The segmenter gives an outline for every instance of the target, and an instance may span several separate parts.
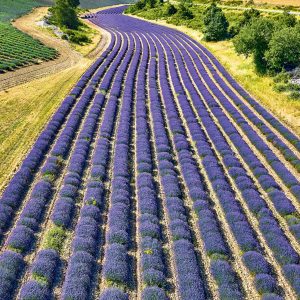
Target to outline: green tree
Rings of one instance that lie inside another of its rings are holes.
[[[252,9],[246,10],[243,12],[243,16],[242,20],[241,20],[239,25],[242,27],[252,22],[253,19],[261,17],[260,16],[260,11],[256,10],[258,9],[250,8]]]
[[[154,8],[156,6],[157,2],[156,0],[146,0],[146,6],[148,6],[150,8]]]
[[[186,5],[182,3],[180,3],[177,11],[177,14],[180,19],[189,20],[187,19],[192,19],[194,16],[192,12],[187,5]]]
[[[288,12],[289,11],[285,11],[275,19],[276,21],[276,25],[277,29],[280,29],[284,27],[294,27],[296,25],[297,21],[296,17]]]
[[[261,17],[260,16],[260,12],[257,10],[253,8],[244,10],[242,18],[237,24],[230,27],[229,29],[229,33],[230,37],[234,37],[235,36],[240,32],[241,28],[251,23],[253,19]]]
[[[290,28],[286,27],[279,31],[275,31],[270,41],[269,45],[269,49],[266,53],[265,57],[268,65],[270,69],[277,71],[281,71],[283,69],[292,69],[300,64],[300,31],[296,28]]]
[[[55,5],[52,10],[54,21],[61,27],[65,27],[69,29],[78,29],[80,22],[77,15],[75,7],[71,6],[76,2],[80,2],[79,1],[73,0],[55,0]]]
[[[74,8],[76,8],[80,5],[80,1],[78,0],[68,0],[70,6]]]
[[[256,69],[259,73],[263,73],[266,71],[267,63],[265,58],[265,54],[269,47],[269,43],[272,37],[274,29],[274,25],[272,21],[264,18],[259,18],[254,20],[249,24],[242,28],[240,32],[233,40],[234,46],[237,53],[242,54],[246,56],[253,54],[254,62]]]
[[[212,3],[204,12],[203,22],[204,24],[204,36],[205,40],[210,41],[216,41],[221,40],[226,38],[228,34],[228,28],[229,24],[221,8],[217,7],[215,3]]]
[[[192,19],[194,16],[191,10],[190,11],[190,6],[191,8],[193,4],[192,0],[180,0],[178,8],[175,8],[177,12],[177,15],[178,19],[189,20],[187,19]],[[172,9],[171,8],[172,12],[174,11],[173,7]]]
[[[167,2],[164,14],[165,16],[169,16],[174,15],[177,11],[176,7],[172,4],[168,3]]]

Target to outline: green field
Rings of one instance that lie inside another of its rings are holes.
[[[4,23],[0,23],[0,73],[5,71],[9,71],[30,64],[37,64],[41,61],[47,61],[55,58],[58,54],[56,50],[49,48],[45,46],[37,40],[34,39],[28,35],[16,29],[9,24]]]
[[[51,5],[52,1],[50,0],[0,0],[0,22],[9,22],[13,19],[14,19],[28,12],[33,8],[39,6],[44,6]]]
[[[53,49],[48,48],[38,41],[11,26],[10,21],[30,11],[37,6],[48,5],[52,2],[48,0],[0,0],[0,73],[13,70],[30,64],[34,64],[53,59],[57,56],[57,51]]]
[[[0,22],[10,22],[10,20],[14,19],[28,12],[33,8],[39,6],[51,6],[54,1],[52,0],[0,0]],[[120,4],[134,2],[130,0],[81,0],[81,7],[89,9],[90,8],[94,8],[108,6],[116,4]]]

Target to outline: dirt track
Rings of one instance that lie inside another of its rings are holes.
[[[13,24],[15,27],[24,32],[39,40],[48,46],[57,49],[60,55],[57,59],[39,64],[40,65],[33,65],[0,75],[0,90],[5,90],[14,86],[28,82],[34,79],[40,78],[57,72],[66,69],[75,65],[84,59],[83,55],[72,49],[68,42],[51,35],[46,29],[42,29],[36,25],[36,21],[38,21],[46,14],[47,8],[43,7],[41,8],[36,8],[33,12],[18,19]],[[101,31],[101,38],[97,43],[95,47],[87,56],[90,59],[95,58],[105,45],[108,39],[107,34]],[[99,27],[91,26],[100,30]]]

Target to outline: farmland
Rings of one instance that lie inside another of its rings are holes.
[[[107,31],[112,36],[107,47],[71,90],[40,134],[16,173],[5,189],[0,200],[0,299],[99,299],[104,300],[149,299],[299,299],[300,295],[300,214],[300,139],[237,83],[213,55],[203,46],[182,32],[120,14],[125,7],[117,7],[88,15],[89,20]]]
[[[29,12],[32,8],[36,6],[49,4],[50,2],[46,0],[42,1],[28,1],[20,0],[14,1],[12,6],[12,1],[6,0],[1,0],[0,5],[0,74],[5,72],[10,71],[30,65],[34,64],[38,64],[44,61],[54,60],[58,55],[56,50],[45,46],[39,41],[11,26],[10,21],[20,16],[25,13]]]
[[[37,64],[43,61],[47,61],[56,58],[58,54],[56,50],[45,46],[38,41],[14,28],[8,24],[3,23],[2,25],[0,22],[0,73],[18,68],[23,67],[30,64]]]

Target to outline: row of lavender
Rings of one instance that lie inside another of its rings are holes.
[[[102,179],[106,176],[105,171],[99,173],[99,167],[103,166],[107,161],[107,152],[102,151],[108,151],[108,147],[103,149],[104,141],[109,146],[108,142],[112,133],[117,106],[117,98],[120,96],[122,79],[127,68],[131,53],[133,48],[128,48],[127,39],[123,37],[124,41],[123,46],[113,61],[99,86],[100,93],[95,98],[104,99],[103,91],[105,91],[109,94],[103,118],[99,136],[94,154],[92,159],[93,163],[91,167],[90,178],[88,182],[84,198],[84,203],[79,213],[79,219],[75,229],[75,235],[72,242],[72,252],[68,266],[67,272],[62,289],[62,299],[86,299],[91,293],[92,278],[94,274],[95,259],[92,257],[96,255],[99,242],[99,234],[98,225],[100,221],[100,210],[103,205],[103,188]],[[69,206],[61,206],[59,200],[54,208],[54,212],[52,217],[55,224],[59,225],[60,218],[56,219],[57,212],[59,212],[58,216],[67,216],[68,221],[70,218],[70,213]],[[36,280],[31,280],[24,285],[21,290],[21,299],[28,299],[32,294],[31,287],[33,284],[37,285]],[[45,277],[50,272],[46,265],[39,269],[39,276]],[[94,129],[87,120],[86,125],[86,129],[92,133]],[[39,265],[40,257],[38,256],[34,264],[31,273],[35,275],[34,270],[35,264]],[[80,178],[82,174],[81,168],[76,170],[74,175]],[[67,196],[67,202],[76,197],[73,189],[72,194]],[[49,283],[46,298],[47,298],[51,291],[51,282]],[[86,138],[84,127],[80,137]],[[95,100],[95,106],[94,115],[99,108]],[[51,279],[55,276],[55,269],[52,269]],[[45,286],[39,282],[40,289],[44,290]],[[38,297],[40,300],[43,294],[39,293]],[[69,222],[62,224],[66,227]],[[73,180],[71,184],[76,185]],[[69,170],[70,173],[75,171]],[[77,156],[74,156],[75,161]]]
[[[35,233],[39,230],[47,204],[53,195],[57,178],[61,175],[61,171],[79,126],[92,99],[99,81],[112,60],[116,55],[120,46],[120,38],[117,42],[113,35],[108,49],[103,52],[100,59],[86,72],[71,93],[67,100],[75,102],[75,97],[81,96],[68,117],[68,121],[60,132],[40,171],[39,178],[35,181],[29,196],[17,221],[5,242],[1,259],[4,258],[1,267],[1,298],[8,299],[12,297],[17,286],[16,281],[22,273],[27,255],[34,250]],[[67,213],[71,214],[73,197],[76,190],[76,181],[82,172],[85,161],[89,140],[103,102],[102,95],[94,99],[88,116],[79,136],[68,165],[68,171],[59,194],[60,199],[56,203],[52,218],[53,222],[66,226],[67,218]],[[37,281],[31,282],[26,286],[21,294],[21,298],[29,298],[36,293],[41,292],[41,299],[46,296],[45,282],[50,285],[53,279],[50,275],[57,259],[57,254],[49,249],[38,254],[37,263],[33,265],[32,272],[44,283],[40,287]],[[33,154],[42,152],[38,148],[40,137],[25,160],[19,172],[24,168],[28,168],[28,161],[37,162]],[[57,115],[61,116],[66,99],[45,130],[47,132],[49,127],[57,123]],[[11,183],[3,196],[4,200],[15,195],[12,191],[8,194]],[[19,198],[24,197],[25,191],[22,190]],[[34,177],[35,169],[30,165]],[[43,276],[41,267],[44,267],[45,274]],[[46,141],[51,143],[51,138]],[[59,210],[65,210],[61,214]],[[41,136],[44,138],[44,131]]]
[[[253,283],[259,294],[263,293],[267,297],[279,297],[283,293],[281,288],[291,284],[295,290],[290,295],[295,296],[294,292],[298,293],[298,276],[299,264],[298,247],[299,237],[298,192],[299,182],[295,176],[295,172],[291,168],[286,167],[273,148],[261,135],[257,135],[256,130],[245,122],[244,116],[254,119],[255,115],[245,105],[242,116],[236,107],[231,104],[231,100],[241,101],[238,97],[231,93],[231,89],[226,90],[231,97],[227,97],[220,87],[225,89],[224,82],[213,81],[203,64],[204,58],[195,50],[196,46],[185,36],[175,37],[167,30],[150,24],[148,32],[156,34],[154,38],[147,36],[151,48],[152,41],[156,41],[159,50],[160,43],[164,43],[167,50],[166,57],[160,59],[169,62],[170,68],[170,75],[164,74],[161,69],[158,77],[165,81],[169,76],[172,86],[176,88],[173,94],[166,88],[164,99],[170,99],[178,97],[177,109],[171,106],[166,108],[166,114],[181,108],[181,114],[169,116],[172,121],[170,127],[175,149],[177,139],[184,143],[183,137],[177,137],[177,131],[181,132],[174,123],[176,119],[184,119],[190,136],[197,144],[201,141],[209,141],[205,150],[194,149],[201,159],[198,168],[202,167],[208,181],[207,186],[211,185],[211,189],[214,193],[233,236],[233,240],[244,254],[242,258],[247,274],[254,274]],[[240,132],[227,116],[234,116],[234,112],[238,115],[234,119],[243,125],[242,130],[267,160],[282,182],[278,182],[278,178],[272,177],[273,173],[261,163],[261,159],[243,139]],[[111,26],[116,26],[120,20],[124,22],[126,31],[137,31],[142,25],[142,21],[132,20],[125,22],[126,17],[122,16],[125,19],[105,21]],[[184,173],[185,169],[183,164],[181,171],[185,179],[188,190],[194,187]],[[229,289],[220,284],[219,293],[228,293]],[[232,288],[237,298],[240,294],[238,285]],[[203,226],[201,233],[204,240],[208,229]],[[215,149],[214,159],[208,157],[211,148]],[[226,257],[227,250],[221,250],[220,254],[224,254],[224,261],[228,261]],[[285,194],[284,184],[290,189],[291,194]],[[194,174],[193,168],[190,164],[186,171]],[[267,200],[260,195],[260,191],[266,191]],[[216,231],[225,229],[216,222]],[[199,137],[201,129],[201,123],[203,127],[203,140]],[[237,261],[240,254],[237,252],[232,254]],[[196,184],[201,189],[203,178]],[[216,221],[217,217],[212,211],[212,220]],[[151,99],[151,87],[150,89],[150,103],[155,102],[155,98]],[[294,150],[288,156],[298,155]],[[175,64],[178,68],[179,78],[176,72]],[[181,223],[181,231],[186,226]],[[161,88],[167,83],[161,82]],[[221,79],[217,72],[215,77]],[[228,247],[225,242],[223,249]],[[172,62],[172,56],[177,60]],[[236,102],[238,108],[241,102]],[[180,164],[180,154],[177,158]],[[186,138],[186,145],[190,147]],[[171,51],[167,49],[172,45]],[[160,162],[157,157],[158,167]],[[198,163],[194,161],[194,167]],[[219,238],[222,239],[222,231]],[[180,88],[183,83],[184,89]],[[160,88],[155,86],[156,91]],[[163,131],[161,127],[159,134]],[[273,261],[274,256],[277,262]],[[274,144],[279,144],[278,140]],[[255,264],[256,260],[260,263]]]
[[[205,299],[209,298],[232,299],[296,299],[300,294],[300,236],[298,160],[298,138],[264,109],[238,86],[207,50],[186,36],[170,29],[121,15],[123,8],[117,7],[89,16],[92,21],[110,32],[112,39],[107,49],[95,63],[83,76],[46,127],[3,194],[0,209],[2,248],[0,256],[0,298],[39,299],[120,299]],[[44,247],[42,240],[53,226],[63,231],[59,249],[53,246]]]

